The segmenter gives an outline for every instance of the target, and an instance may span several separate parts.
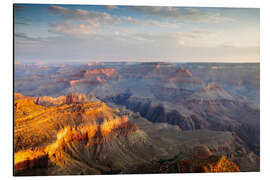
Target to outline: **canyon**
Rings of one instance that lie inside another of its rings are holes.
[[[225,172],[260,171],[260,116],[259,101],[258,64],[227,64],[165,63],[161,62],[145,63],[103,63],[71,65],[34,65],[15,63],[14,120],[14,174],[19,176],[24,175],[103,174],[163,173]]]

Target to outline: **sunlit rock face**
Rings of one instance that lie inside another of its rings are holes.
[[[98,86],[104,84],[106,84],[108,80],[113,79],[117,79],[119,75],[113,68],[93,68],[95,67],[88,69],[84,69],[78,72],[77,72],[71,76],[68,77],[69,81],[69,87],[72,88],[80,87],[81,85],[84,86]]]
[[[203,164],[203,172],[209,173],[212,172],[240,172],[240,170],[238,166],[233,162],[228,160],[227,159],[227,158],[223,156],[221,157],[210,157],[206,162],[204,166]]]
[[[211,173],[216,172],[214,173],[221,172],[240,172],[240,170],[237,164],[229,160],[224,156],[216,156],[212,155],[214,156],[209,156],[208,158],[201,160],[195,159],[197,160],[183,160],[179,161],[177,165],[178,169],[179,172],[186,173]]]
[[[170,63],[160,62],[140,63],[131,62],[115,63],[103,62],[105,63],[51,65],[33,64],[15,64],[14,123],[14,148],[16,156],[16,174],[24,175],[80,174],[142,173],[195,172],[190,170],[192,163],[187,159],[202,159],[202,162],[209,162],[211,166],[204,168],[204,163],[200,164],[198,172],[212,172],[216,169],[221,172],[219,162],[223,162],[222,157],[236,164],[243,171],[259,171],[260,132],[259,85],[259,64],[185,63]],[[207,150],[203,151],[197,156],[194,147],[205,145]],[[166,164],[172,164],[174,168],[167,171]],[[180,161],[183,168],[188,170],[177,170]],[[215,157],[210,159],[206,161],[207,157]],[[190,150],[193,154],[187,154]]]
[[[39,105],[48,106],[59,106],[67,104],[67,105],[72,104],[84,104],[88,102],[100,102],[100,100],[96,98],[93,94],[90,94],[87,96],[83,94],[74,93],[70,93],[65,96],[60,96],[56,98],[50,97],[51,96],[34,97],[34,102]]]
[[[52,164],[62,167],[66,167],[66,161],[70,161],[69,154],[78,155],[83,155],[90,160],[95,156],[88,157],[84,153],[85,150],[89,149],[89,153],[97,153],[97,150],[92,150],[105,143],[110,144],[112,139],[123,138],[123,143],[125,143],[125,139],[133,136],[132,133],[137,133],[138,129],[134,123],[130,122],[127,116],[121,116],[118,110],[116,109],[109,108],[105,103],[97,102],[75,104],[67,103],[61,106],[43,106],[35,104],[33,98],[26,98],[24,99],[16,99],[14,103],[15,107],[15,133],[14,131],[15,153],[14,160],[15,174],[19,174],[25,171],[34,169],[45,168]],[[72,96],[67,96],[67,100],[70,98],[75,98]],[[137,135],[136,141],[141,137]],[[77,95],[76,100],[81,99]],[[20,98],[23,96],[17,96]]]
[[[111,120],[105,120],[101,125],[94,124],[83,126],[78,126],[74,127],[68,126],[58,131],[56,140],[50,144],[46,146],[41,148],[31,149],[15,152],[15,174],[26,170],[41,168],[47,168],[50,161],[60,166],[65,166],[66,158],[68,157],[65,157],[66,153],[72,153],[72,149],[69,148],[70,144],[76,144],[75,147],[78,151],[80,150],[79,146],[85,148],[83,149],[91,148],[94,146],[98,146],[108,141],[115,136],[127,136],[129,133],[136,132],[137,128],[133,123],[128,122],[127,116],[122,118],[118,118]]]
[[[16,93],[14,104],[14,148],[15,152],[14,157],[14,165],[15,175],[41,175],[86,174],[140,173],[197,172],[236,172],[238,166],[244,170],[247,163],[251,165],[249,168],[255,168],[258,161],[258,157],[250,152],[245,143],[236,136],[229,132],[202,131],[183,131],[177,126],[170,125],[166,123],[153,123],[131,112],[122,109],[112,108],[103,102],[95,101],[96,97],[92,94],[87,96],[71,95],[72,103],[64,103],[60,105],[41,105],[36,102],[37,97],[28,97]],[[172,164],[173,169],[166,169],[167,164]],[[87,102],[79,101],[86,98]],[[182,170],[186,168],[190,170]]]
[[[191,157],[192,169],[193,172],[239,172],[240,170],[237,164],[227,159],[227,157],[223,156],[214,155],[206,146],[199,146],[194,148],[193,153]]]
[[[209,148],[205,145],[200,145],[202,146],[197,146],[190,150],[190,152],[186,153],[182,159],[177,160],[177,158],[173,159],[174,160],[170,159],[169,161],[162,162],[161,169],[161,171],[169,172],[190,173],[200,173],[221,172],[240,172],[240,170],[237,164],[230,160],[226,157],[222,155],[217,155],[211,152]],[[183,156],[183,154],[182,154],[178,156]]]
[[[173,83],[189,83],[200,84],[202,83],[200,79],[194,76],[193,75],[190,71],[189,69],[185,69],[182,67],[180,67],[180,68],[170,74],[165,80],[165,81]]]
[[[113,75],[115,72],[116,71],[112,68],[99,68],[101,69],[96,69],[86,70],[84,76],[87,77],[94,75],[104,75],[109,77]]]

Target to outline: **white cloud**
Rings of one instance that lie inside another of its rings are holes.
[[[112,36],[87,36],[79,39],[77,36],[61,36],[53,37],[41,42],[41,46],[33,46],[33,48],[29,48],[23,44],[15,43],[16,57],[18,57],[23,53],[25,58],[36,59],[58,59],[67,61],[76,59],[83,60],[91,59],[96,60],[116,61],[127,60],[135,60],[137,61],[142,59],[161,60],[167,59],[171,61],[176,61],[180,60],[189,61],[208,61],[219,62],[223,60],[238,61],[246,62],[251,61],[255,61],[259,59],[259,47],[253,47],[227,46],[209,43],[205,40],[203,41],[200,39],[206,39],[210,38],[212,33],[197,30],[193,32],[183,32],[164,34],[151,33],[129,34],[123,34],[119,31],[113,31],[113,33],[118,32],[117,38],[113,38]],[[198,39],[200,40],[200,44],[198,44]]]
[[[141,20],[138,20],[131,17],[121,17],[121,21],[124,22],[137,25],[146,26],[163,27],[170,28],[174,28],[178,26],[178,24],[164,21],[163,22],[154,20],[149,19],[151,20],[146,19],[144,20],[139,19]]]
[[[56,22],[58,23],[49,23],[50,27],[49,31],[52,32],[59,34],[68,35],[73,35],[77,36],[86,35],[92,35],[96,34],[101,31],[100,30],[100,25],[103,24],[114,24],[119,23],[119,19],[114,18],[109,14],[104,12],[88,11],[80,9],[70,9],[59,6],[49,6],[48,9],[52,14],[62,16],[63,20]]]
[[[61,34],[72,34],[79,33],[76,35],[88,35],[95,34],[101,31],[101,26],[106,26],[111,28],[115,25],[123,24],[144,26],[148,26],[168,28],[176,28],[177,24],[169,22],[163,21],[164,22],[149,19],[139,20],[131,17],[121,16],[113,16],[105,12],[88,11],[80,9],[70,9],[59,6],[51,6],[47,8],[51,13],[55,15],[60,15],[64,19],[54,24],[50,23],[50,32]]]
[[[180,21],[185,22],[189,22],[208,23],[208,22],[215,23],[226,22],[230,21],[234,21],[232,18],[226,17],[221,16],[220,13],[208,11],[203,11],[198,9],[192,8],[181,8],[169,7],[149,6],[134,6],[130,8],[141,13],[142,13],[165,18],[171,18]]]
[[[58,34],[71,35],[77,36],[86,35],[93,35],[97,33],[98,31],[98,29],[94,29],[93,26],[89,25],[82,24],[78,25],[74,25],[69,23],[66,23],[62,24],[53,24],[51,25],[51,29],[50,31]]]
[[[86,22],[90,24],[94,24],[105,23],[112,24],[119,23],[119,21],[117,18],[113,18],[110,14],[103,12],[92,11],[88,11],[80,9],[72,9],[66,8],[59,6],[49,6],[48,8],[49,12],[50,12],[55,15],[59,15],[66,19],[70,21],[76,21],[74,20],[81,22]]]
[[[47,9],[55,18],[56,22],[49,23],[49,31],[53,33],[44,33],[41,39],[36,37],[43,33],[34,34],[30,30],[23,34],[18,27],[15,37],[15,46],[16,56],[21,55],[26,58],[63,59],[93,59],[108,60],[113,57],[117,60],[126,60],[131,59],[136,60],[150,58],[156,60],[161,60],[165,57],[170,60],[177,60],[182,59],[191,60],[210,59],[218,61],[218,58],[229,59],[236,59],[244,61],[246,59],[259,59],[259,24],[232,23],[236,26],[229,26],[225,23],[217,24],[215,23],[231,21],[232,19],[221,15],[218,10],[214,11],[202,8],[186,8],[164,7],[127,7],[144,14],[139,17],[118,16],[105,12],[88,11],[81,9],[74,9],[57,6],[51,6]]]
[[[96,34],[101,31],[104,27],[100,26],[108,26],[105,28],[112,28],[114,25],[125,24],[136,26],[151,26],[157,28],[178,28],[181,21],[186,22],[186,21],[199,22],[212,22],[216,23],[224,21],[231,21],[232,19],[225,17],[221,17],[219,13],[208,12],[197,9],[191,8],[180,8],[182,9],[171,7],[152,7],[138,6],[130,7],[134,10],[147,14],[174,19],[173,21],[169,20],[165,20],[159,21],[151,19],[136,19],[131,17],[121,16],[114,16],[105,12],[88,11],[80,9],[72,9],[66,8],[59,6],[51,6],[47,8],[52,14],[61,16],[65,19],[55,24],[50,24],[51,29],[48,31],[60,34],[79,35],[91,35]],[[180,39],[179,42],[186,45],[191,44],[188,39]],[[116,8],[114,7],[106,7],[109,8]]]

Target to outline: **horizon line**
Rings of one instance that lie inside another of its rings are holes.
[[[51,62],[45,62],[39,61],[35,62],[33,61],[26,62],[13,60],[13,64],[80,64],[97,63],[121,63],[125,62],[134,63],[210,63],[227,64],[246,64],[250,63],[257,64],[261,62],[259,61],[250,61],[245,62],[235,61],[229,61],[231,62],[226,61],[222,62],[224,61],[90,61],[86,62],[78,61],[73,61],[55,62],[57,61]]]

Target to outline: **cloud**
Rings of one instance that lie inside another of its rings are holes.
[[[47,42],[47,40],[46,38],[36,37],[29,36],[28,34],[24,33],[16,33],[14,34],[14,38],[15,44],[14,42],[15,47],[14,50],[17,50],[18,47],[23,47],[25,49],[30,50],[31,48],[35,48],[34,49],[39,47],[43,44]]]
[[[85,35],[93,35],[98,33],[96,32],[100,32],[100,26],[103,24],[119,24],[120,22],[119,18],[115,18],[113,17],[109,14],[104,12],[88,11],[81,9],[72,9],[66,8],[59,6],[49,6],[48,9],[51,14],[61,16],[62,18],[59,22],[55,23],[49,23],[50,28],[49,31],[52,32],[59,34],[68,35],[74,35],[78,36]]]
[[[15,26],[15,47],[14,49],[16,57],[21,57],[34,60],[39,59],[52,60],[87,60],[91,59],[96,60],[135,60],[146,59],[161,60],[165,58],[174,61],[181,59],[188,60],[201,60],[199,59],[218,61],[218,58],[233,58],[245,61],[248,58],[259,59],[259,26],[245,22],[236,23],[228,28],[227,24],[213,24],[220,22],[227,22],[233,20],[222,14],[228,14],[219,9],[163,7],[117,7],[123,12],[116,15],[112,11],[106,10],[102,12],[91,10],[75,9],[76,6],[50,6],[46,9],[52,17],[47,19],[42,19],[42,28],[36,21],[32,21],[30,27]],[[27,20],[18,18],[14,23],[22,23]],[[49,34],[43,27],[48,27]],[[128,11],[129,15],[125,16]]]
[[[29,36],[25,33],[15,33],[15,39],[18,38],[18,39],[22,39],[28,41],[36,41],[41,39],[39,38],[31,37]]]
[[[191,31],[185,32],[179,31],[175,32],[159,33],[135,33],[127,34],[121,33],[122,40],[127,42],[124,43],[143,44],[141,45],[146,44],[157,46],[161,46],[165,44],[170,46],[172,45],[176,47],[190,47],[188,48],[195,47],[212,47],[216,46],[219,42],[214,42],[208,39],[213,39],[213,36],[216,36],[216,34],[217,33],[204,30],[193,30]]]
[[[75,20],[87,22],[89,24],[96,25],[99,23],[112,23],[114,24],[118,22],[119,20],[115,18],[114,18],[109,14],[105,12],[88,11],[81,9],[72,9],[66,8],[59,6],[49,6],[48,8],[49,12],[55,15],[60,15],[65,18],[71,20]]]
[[[223,46],[220,42],[215,44],[212,40],[213,32],[198,29],[190,32],[172,32],[167,34],[159,33],[137,33],[123,34],[121,31],[112,31],[113,36],[101,35],[97,37],[95,36],[87,36],[83,38],[79,38],[75,36],[60,36],[50,37],[40,42],[40,45],[26,46],[22,44],[15,43],[15,58],[23,56],[28,60],[45,59],[49,61],[59,60],[57,61],[79,60],[83,61],[94,60],[118,61],[123,60],[131,60],[136,61],[148,59],[155,60],[162,60],[166,59],[172,61],[184,60],[205,61],[218,61],[228,59],[228,60],[243,61],[247,63],[248,59],[255,61],[259,58],[259,51],[258,47]],[[18,34],[18,36],[32,40],[38,40],[32,37],[25,37],[25,34]],[[115,32],[119,32],[117,36],[114,35]],[[207,41],[211,38],[210,42]]]
[[[15,24],[26,25],[30,25],[32,21],[32,19],[19,16],[17,16],[14,18],[14,22]]]
[[[167,21],[160,22],[162,21],[150,20],[152,19],[148,20],[149,19],[140,20],[142,19],[138,20],[131,17],[123,17],[122,16],[121,21],[126,23],[138,25],[145,26],[154,26],[159,27],[174,28],[178,26],[176,23],[166,22]]]
[[[53,32],[58,34],[71,35],[79,36],[84,35],[95,35],[99,30],[97,28],[93,28],[93,26],[89,25],[82,24],[78,25],[74,25],[70,23],[66,22],[65,23],[59,24],[51,24],[51,29],[48,31]]]
[[[75,16],[79,16],[77,17],[88,15],[89,13],[88,11],[80,9],[72,9],[66,8],[59,6],[49,6],[48,9],[50,13],[58,15],[60,14],[70,16],[70,15]]]
[[[88,11],[80,9],[72,9],[66,8],[59,6],[49,6],[48,9],[50,13],[54,15],[58,15],[62,17],[61,21],[54,23],[49,24],[51,29],[49,31],[59,34],[80,36],[81,35],[92,35],[96,34],[102,30],[101,26],[106,26],[106,29],[111,28],[115,25],[124,24],[144,26],[166,27],[167,28],[177,27],[176,23],[172,23],[164,21],[164,22],[148,19],[140,20],[131,17],[121,16],[114,16],[108,13],[104,12]]]
[[[157,16],[164,18],[170,18],[181,21],[186,22],[194,22],[205,23],[209,22],[214,23],[227,22],[234,21],[234,20],[228,17],[221,17],[220,13],[208,11],[203,11],[199,9],[191,8],[184,8],[168,7],[148,6],[134,6],[130,8],[135,11],[150,15]]]
[[[163,22],[152,20],[143,19],[138,20],[131,17],[121,16],[115,16],[111,15],[108,13],[104,12],[88,11],[80,9],[70,9],[58,6],[49,6],[48,9],[50,13],[57,15],[61,15],[67,19],[71,20],[75,20],[87,22],[89,24],[95,24],[95,25],[103,23],[104,24],[108,24],[112,25],[126,23],[142,25],[163,26],[173,26],[171,25],[176,23],[173,23]]]

